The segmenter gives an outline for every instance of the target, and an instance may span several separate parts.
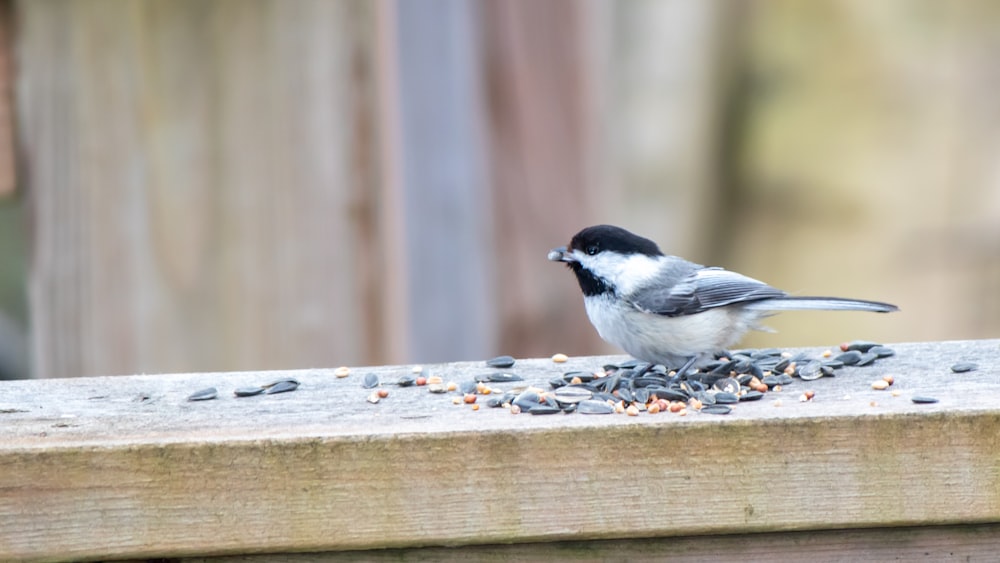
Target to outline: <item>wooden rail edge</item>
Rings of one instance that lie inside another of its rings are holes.
[[[629,415],[513,415],[506,409],[452,403],[456,393],[430,394],[426,387],[391,386],[410,366],[355,368],[343,379],[328,368],[290,371],[158,375],[0,382],[0,560],[48,560],[302,552],[820,530],[992,523],[1000,519],[1000,340],[891,344],[897,354],[869,367],[841,369],[836,376],[810,382],[798,381],[723,416],[694,412]],[[549,360],[522,360],[509,370],[540,386],[566,370],[594,370],[621,357],[583,357],[558,365]],[[295,392],[236,399],[231,390],[292,376],[302,384]],[[457,383],[492,370],[478,361],[424,367],[429,373]],[[366,373],[377,373],[389,395],[375,405],[360,383]],[[218,400],[187,402],[190,393],[210,385],[220,390]],[[975,371],[954,374],[948,367],[963,360],[979,364]],[[892,374],[895,383],[885,391],[873,390],[870,382]],[[916,394],[938,398],[934,405],[911,402]],[[816,392],[811,402],[798,399],[806,388]],[[503,390],[519,383],[489,384]]]

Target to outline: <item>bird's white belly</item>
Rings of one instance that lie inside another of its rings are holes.
[[[624,349],[628,354],[645,361],[676,366],[691,357],[721,350],[733,345],[750,329],[755,327],[756,323],[762,315],[739,308],[727,307],[712,309],[697,314],[673,317],[641,312],[625,302],[616,300],[606,296],[595,296],[585,300],[585,307],[589,318],[603,339]]]

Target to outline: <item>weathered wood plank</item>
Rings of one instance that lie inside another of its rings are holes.
[[[511,415],[502,409],[473,410],[422,388],[387,387],[391,395],[378,404],[366,403],[359,376],[372,371],[388,381],[410,370],[405,367],[359,368],[340,380],[329,369],[3,382],[0,386],[3,437],[0,453],[0,558],[171,556],[331,550],[740,533],[843,528],[1000,522],[1000,340],[897,345],[897,355],[868,368],[846,368],[835,377],[809,383],[817,398],[806,404],[796,399],[807,384],[799,382],[758,403],[741,404],[727,418],[698,413],[600,417]],[[596,368],[613,358],[591,356],[560,365],[547,360],[523,360],[514,371],[539,385],[563,370]],[[303,385],[294,393],[238,399],[230,395],[235,387],[266,382],[280,376],[295,376]],[[475,362],[429,367],[447,380],[463,381],[489,370]],[[220,389],[221,399],[195,403],[184,400],[194,390],[211,385]],[[871,380],[893,373],[900,396],[870,389]],[[980,362],[979,371],[954,375],[947,368],[960,359]],[[908,401],[913,393],[935,395],[940,403],[920,406]]]

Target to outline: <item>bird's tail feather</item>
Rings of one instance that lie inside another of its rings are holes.
[[[832,297],[787,296],[783,297],[758,301],[745,304],[746,308],[765,311],[812,310],[827,310],[864,311],[884,313],[897,311],[899,307],[887,303],[872,301]]]

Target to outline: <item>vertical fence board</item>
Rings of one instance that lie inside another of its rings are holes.
[[[374,60],[374,11],[366,2],[134,2],[85,0],[80,2],[23,2],[21,110],[28,130],[23,134],[34,215],[32,310],[38,375],[46,377],[144,371],[286,367],[381,361],[374,336],[382,318],[379,272],[387,270],[380,258],[376,208],[380,194]]]

